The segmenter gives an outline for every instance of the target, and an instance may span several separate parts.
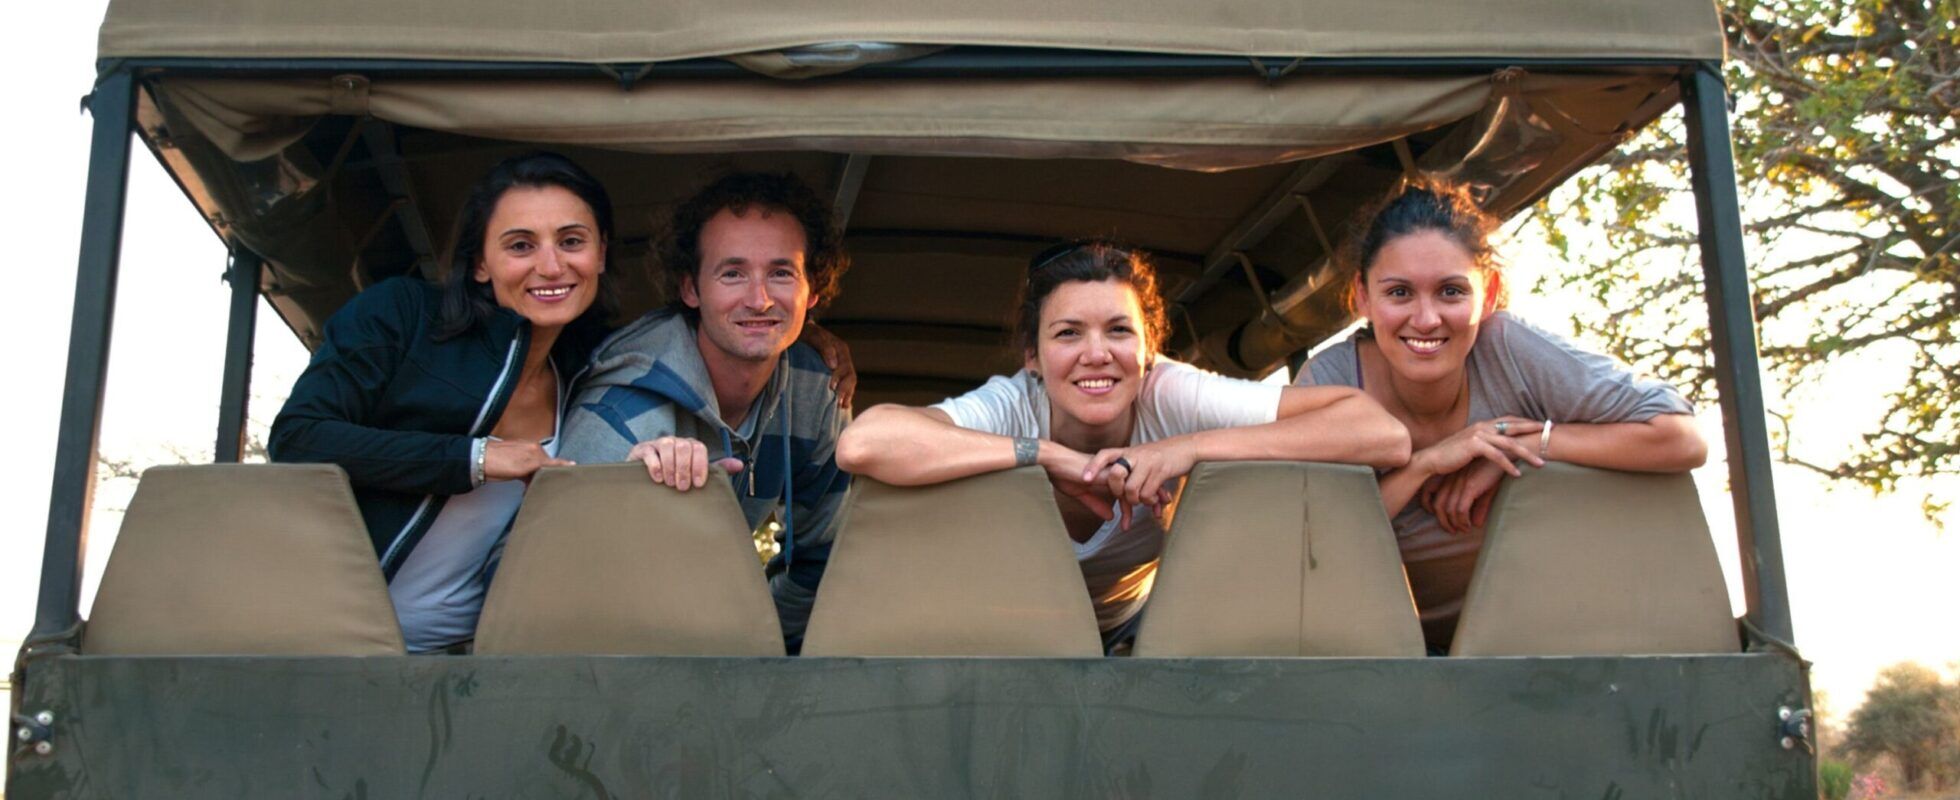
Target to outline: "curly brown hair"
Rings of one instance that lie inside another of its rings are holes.
[[[1165,302],[1159,292],[1155,267],[1138,252],[1100,239],[1059,244],[1046,249],[1031,259],[1028,276],[1021,293],[1013,326],[1014,340],[1027,354],[1035,351],[1041,309],[1049,295],[1060,285],[1074,281],[1095,282],[1117,280],[1129,284],[1136,294],[1143,313],[1143,323],[1151,352],[1158,353],[1170,334]]]
[[[1502,277],[1503,265],[1489,239],[1500,221],[1480,208],[1466,185],[1441,179],[1424,177],[1413,179],[1361,210],[1354,218],[1359,221],[1345,241],[1341,260],[1349,275],[1365,277],[1385,245],[1403,236],[1426,231],[1441,233],[1465,249],[1491,280],[1493,308],[1504,308],[1508,303],[1508,292]],[[1346,307],[1358,313],[1359,303],[1355,281],[1347,287]]]
[[[675,209],[660,255],[663,282],[670,302],[679,303],[682,278],[691,275],[697,278],[701,266],[700,235],[707,222],[723,210],[729,210],[740,216],[755,208],[788,213],[798,222],[805,236],[805,275],[818,310],[826,306],[836,296],[850,261],[842,246],[842,232],[836,229],[831,207],[800,179],[788,172],[734,172],[711,182]]]

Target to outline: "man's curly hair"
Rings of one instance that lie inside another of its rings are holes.
[[[735,172],[714,180],[676,208],[660,257],[664,285],[671,302],[678,303],[683,276],[694,275],[698,282],[701,265],[700,236],[705,224],[724,209],[741,216],[755,209],[789,213],[801,225],[806,241],[805,275],[818,309],[825,307],[835,296],[850,262],[842,247],[842,233],[834,226],[832,210],[809,186],[789,172]]]

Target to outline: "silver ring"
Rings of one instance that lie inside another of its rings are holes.
[[[1508,423],[1501,421],[1495,423],[1494,426],[1495,432],[1500,435],[1507,435]]]
[[[1125,458],[1120,456],[1111,462],[1111,466],[1120,466],[1130,473],[1134,472],[1133,465]]]

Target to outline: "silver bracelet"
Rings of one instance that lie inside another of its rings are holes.
[[[1013,444],[1016,467],[1030,466],[1037,463],[1039,448],[1038,440],[1030,437],[1014,437]]]
[[[1549,418],[1545,420],[1541,429],[1539,455],[1541,459],[1549,460],[1549,444],[1554,422]]]
[[[486,480],[486,463],[488,438],[484,437],[472,439],[471,452],[471,469],[470,478],[472,488],[480,487]]]

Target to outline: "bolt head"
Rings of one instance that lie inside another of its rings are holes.
[[[1781,747],[1786,750],[1793,749],[1795,745],[1794,740],[1790,737],[1781,737],[1780,741]]]
[[[34,744],[34,753],[45,756],[51,754],[53,747],[52,743],[48,741],[41,741]]]
[[[32,738],[32,732],[29,728],[22,726],[17,729],[17,738],[24,743]]]
[[[1786,720],[1790,718],[1793,712],[1787,707],[1780,707],[1778,711],[1778,718],[1781,720]]]
[[[36,713],[35,720],[43,725],[51,725],[55,720],[55,715],[50,711],[44,710]]]

